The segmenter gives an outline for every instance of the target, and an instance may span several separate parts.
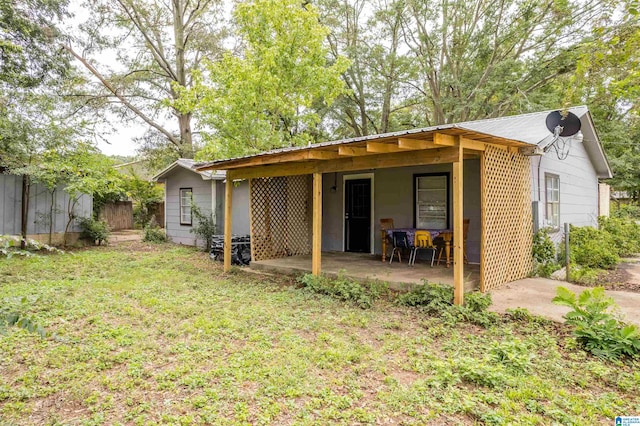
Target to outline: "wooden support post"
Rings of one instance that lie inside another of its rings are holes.
[[[454,264],[453,268],[454,282],[454,303],[461,306],[464,302],[464,246],[463,223],[463,146],[459,142],[459,136],[455,136],[459,148],[458,159],[453,164],[453,207],[454,257]]]
[[[481,217],[481,229],[480,236],[481,234],[480,247],[480,291],[484,293],[486,289],[485,282],[485,246],[486,220],[486,204],[487,200],[485,180],[485,153],[483,152],[480,157],[480,181],[481,201],[480,205]]]
[[[312,226],[312,274],[318,276],[321,274],[321,251],[322,217],[322,173],[313,173],[313,183]]]
[[[227,170],[225,190],[225,204],[224,227],[224,272],[229,272],[231,268],[232,234],[232,209],[233,187],[233,179],[230,172]]]

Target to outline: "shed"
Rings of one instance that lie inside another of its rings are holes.
[[[154,181],[163,182],[165,189],[165,228],[167,236],[175,243],[194,246],[203,244],[191,230],[196,220],[191,213],[191,202],[195,204],[204,215],[212,214],[215,222],[218,226],[221,234],[225,216],[224,201],[226,172],[222,171],[195,171],[196,162],[191,159],[179,159],[153,177]],[[233,234],[249,234],[249,218],[248,181],[239,180],[229,186],[236,201],[231,212],[233,216]]]
[[[534,227],[549,226],[559,230],[559,223],[570,222],[579,225],[597,225],[598,207],[598,179],[612,177],[587,107],[569,109],[581,119],[582,136],[556,140],[555,148],[544,153],[537,147],[550,141],[545,120],[550,111],[469,122],[450,124],[281,149],[244,157],[203,163],[197,167],[200,172],[225,169],[229,179],[250,179],[250,201],[252,264],[296,265],[317,275],[332,268],[359,270],[369,274],[387,267],[382,264],[356,264],[350,252],[367,254],[360,261],[385,260],[387,233],[380,228],[380,219],[393,218],[395,228],[427,229],[441,235],[453,249],[453,267],[447,270],[422,268],[413,273],[414,282],[450,274],[457,304],[463,302],[466,278],[476,273],[479,289],[484,292],[529,275],[532,265],[532,235]],[[374,277],[384,279],[410,275],[407,269],[397,266]],[[225,242],[230,243],[232,219],[230,214],[225,222]],[[227,192],[226,209],[233,209],[234,194]],[[225,257],[225,269],[230,268],[230,259]]]

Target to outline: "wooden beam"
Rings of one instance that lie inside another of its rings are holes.
[[[483,152],[480,157],[480,189],[481,193],[480,202],[480,219],[481,217],[480,226],[481,231],[480,234],[480,292],[486,292],[485,281],[485,235],[487,227],[486,220],[486,201],[487,199],[485,181],[485,153]]]
[[[453,240],[454,252],[454,262],[453,266],[454,284],[454,303],[461,306],[464,302],[464,263],[463,208],[463,149],[462,144],[458,143],[458,158],[453,164],[453,226],[454,236]],[[456,136],[457,142],[461,138]]]
[[[434,133],[433,136],[435,145],[446,146],[455,146],[457,142],[458,144],[460,140],[460,138],[459,137],[441,133]]]
[[[400,148],[395,144],[390,144],[375,142],[367,142],[366,147],[366,151],[369,153],[385,153],[400,152],[405,150]]]
[[[468,149],[478,151],[484,151],[486,148],[486,143],[480,141],[469,139],[462,137],[460,138],[461,142],[461,145],[466,149]]]
[[[313,182],[312,225],[312,274],[318,276],[321,274],[321,248],[322,226],[322,173],[313,173]]]
[[[336,151],[318,150],[310,150],[307,157],[310,160],[330,160],[340,158],[340,154]]]
[[[239,179],[245,179],[261,177],[287,176],[318,173],[327,173],[386,168],[434,164],[452,163],[458,159],[458,148],[451,147],[417,151],[408,151],[396,153],[382,154],[343,158],[331,161],[290,163],[284,164],[260,166],[234,170],[234,178]]]
[[[366,155],[368,154],[366,148],[356,147],[340,146],[338,149],[338,154],[341,156],[361,156]]]
[[[399,148],[409,150],[417,150],[433,148],[436,146],[433,141],[422,140],[403,138],[398,138],[397,144]]]
[[[232,240],[232,210],[233,188],[233,175],[227,171],[225,189],[225,205],[224,228],[224,245],[223,243],[224,252],[223,256],[224,260],[224,272],[229,272],[231,269],[231,254],[232,248],[231,244]]]

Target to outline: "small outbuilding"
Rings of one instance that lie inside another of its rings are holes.
[[[217,232],[223,233],[224,214],[225,186],[226,175],[225,171],[195,171],[196,162],[191,159],[179,159],[153,177],[153,181],[165,183],[165,221],[164,225],[167,237],[175,243],[194,246],[203,244],[191,230],[197,224],[197,220],[192,213],[192,203],[205,215],[212,215],[217,227]],[[249,234],[249,186],[247,180],[237,180],[231,186],[233,193],[234,204],[232,209],[234,234]]]

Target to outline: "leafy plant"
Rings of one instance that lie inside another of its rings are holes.
[[[307,288],[317,293],[331,296],[343,301],[351,302],[361,308],[366,309],[372,307],[374,300],[378,299],[386,292],[387,288],[386,284],[376,282],[375,284],[362,284],[346,277],[341,274],[336,278],[332,279],[326,276],[317,276],[310,274],[305,274],[298,279],[298,282]]]
[[[606,217],[602,216],[598,218],[599,225],[599,229],[611,235],[612,241],[615,246],[619,256],[628,256],[640,252],[640,226],[633,218]]]
[[[613,238],[608,232],[588,226],[582,227],[571,226],[569,242],[570,248],[570,261],[589,268],[610,269],[619,263],[620,259],[618,255],[618,251]]]
[[[0,235],[0,255],[10,258],[14,255],[23,256],[30,256],[37,252],[42,251],[64,253],[63,251],[56,248],[32,239],[22,239],[16,236],[12,236]],[[24,244],[24,249],[20,247]]]
[[[454,298],[454,287],[425,282],[425,284],[415,287],[409,292],[399,295],[396,300],[400,305],[420,307],[427,312],[437,312],[452,305]]]
[[[214,237],[217,233],[217,227],[212,214],[204,215],[196,204],[192,202],[191,206],[191,210],[196,222],[189,231],[205,241],[205,251],[210,251]]]
[[[4,299],[0,307],[0,334],[5,334],[8,327],[15,326],[26,330],[33,333],[37,333],[40,337],[45,338],[47,334],[44,328],[23,313],[28,303],[28,299],[26,297],[22,297],[16,303],[9,299]]]
[[[158,243],[163,243],[167,241],[167,237],[164,230],[158,226],[157,222],[155,221],[155,217],[152,217],[148,224],[144,228],[143,241],[147,242]]]
[[[561,268],[557,260],[556,246],[550,238],[547,229],[541,229],[534,234],[532,253],[534,261],[534,275],[545,277],[549,277],[552,273]]]
[[[490,359],[497,363],[498,363],[515,372],[522,373],[526,372],[531,367],[531,362],[534,356],[526,345],[519,339],[515,338],[511,338],[500,342],[494,342],[490,350],[489,355]]]
[[[109,227],[107,223],[101,220],[97,220],[91,217],[85,217],[79,219],[79,224],[82,230],[82,237],[90,241],[94,244],[101,245],[102,241],[103,242],[107,243],[111,232]]]
[[[579,344],[587,351],[600,358],[612,360],[616,360],[623,356],[636,357],[640,356],[640,332],[637,326],[625,323],[617,319],[612,315],[611,311],[615,306],[613,299],[605,294],[604,288],[598,286],[592,290],[584,290],[578,297],[571,291],[563,287],[558,287],[552,303],[569,307],[573,310],[565,315],[566,322],[574,327],[574,334]]]

